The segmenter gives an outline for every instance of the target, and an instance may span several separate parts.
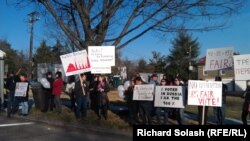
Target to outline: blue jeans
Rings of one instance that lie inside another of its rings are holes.
[[[157,107],[156,109],[156,113],[157,123],[159,125],[163,125],[161,124],[166,125],[167,125],[168,121],[168,109],[167,108]],[[163,121],[161,120],[161,116],[163,116]]]
[[[177,108],[177,120],[179,125],[184,125],[185,120],[184,113],[184,108]]]
[[[78,96],[76,99],[77,104],[76,111],[76,117],[78,118],[82,117],[86,117],[87,116],[88,102],[88,97],[86,96]]]
[[[21,102],[22,109],[22,113],[23,115],[27,115],[28,113],[29,108],[28,103],[28,101],[25,101]]]
[[[214,107],[214,116],[215,114],[216,123],[219,125],[223,125],[224,124],[225,116],[225,106],[227,105],[223,104],[222,103],[222,107]]]

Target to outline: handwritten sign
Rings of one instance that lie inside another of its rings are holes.
[[[193,105],[206,106],[221,107],[222,103],[222,82],[214,81],[203,81],[189,80],[188,83],[188,105]]]
[[[248,55],[235,55],[234,58],[234,68],[235,80],[249,80],[250,78],[250,54],[246,54]]]
[[[184,108],[183,99],[184,90],[182,86],[156,86],[155,97],[154,106],[157,107],[163,107],[180,108]]]
[[[28,82],[17,82],[16,85],[15,92],[15,96],[20,97],[25,97],[27,93],[28,87]]]
[[[115,66],[115,47],[113,46],[88,46],[88,52],[91,65],[92,66]]]
[[[233,66],[233,52],[234,52],[233,48],[217,48],[213,49],[207,49],[206,60],[205,67],[205,71],[216,70],[218,70],[228,68]]]
[[[111,66],[92,66],[91,73],[94,74],[111,74]]]
[[[133,100],[137,100],[148,101],[153,101],[153,99],[154,85],[152,84],[146,84],[144,85],[135,85],[134,90],[133,96]]]
[[[63,65],[64,71],[67,77],[68,76],[78,74],[86,72],[91,71],[91,67],[88,56],[86,50],[82,50],[82,51],[75,52],[63,55],[60,56],[61,61]]]

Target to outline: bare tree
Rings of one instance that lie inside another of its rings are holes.
[[[181,29],[204,31],[212,30],[224,27],[227,22],[227,18],[233,14],[237,13],[238,11],[247,0],[25,0],[27,1],[19,0],[15,0],[15,5],[37,4],[42,9],[48,12],[52,16],[46,16],[49,18],[53,18],[60,27],[66,36],[76,48],[83,49],[90,45],[114,45],[119,49],[124,47],[133,41],[141,37],[150,31],[154,30],[163,31],[162,33],[169,32],[175,32]]]

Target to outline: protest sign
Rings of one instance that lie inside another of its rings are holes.
[[[193,105],[206,106],[221,107],[222,103],[222,82],[214,81],[203,81],[193,80],[189,80],[188,83],[188,105]]]
[[[146,84],[144,85],[135,85],[134,90],[133,96],[133,100],[137,100],[148,101],[153,101],[153,99],[154,85],[152,84]]]
[[[205,71],[218,70],[228,68],[233,66],[233,52],[234,52],[233,48],[216,48],[214,49],[207,49],[206,57],[205,70]]]
[[[16,85],[15,92],[15,96],[20,97],[25,97],[27,93],[28,87],[28,82],[17,82]]]
[[[115,47],[113,46],[88,46],[88,53],[91,65],[92,66],[115,66]]]
[[[88,57],[86,50],[82,50],[82,51],[75,52],[63,55],[60,56],[61,61],[63,65],[64,70],[67,77],[68,76],[78,74],[90,71],[91,69],[90,63]]]
[[[94,74],[111,74],[111,66],[92,66],[91,69],[91,73]]]
[[[181,86],[156,86],[155,98],[154,105],[156,107],[163,107],[180,108],[184,108],[183,99],[184,92],[184,88]]]
[[[249,80],[250,78],[250,54],[245,54],[247,55],[235,55],[234,58],[234,68],[235,80]]]

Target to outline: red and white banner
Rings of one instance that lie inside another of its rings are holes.
[[[216,81],[203,81],[193,80],[189,80],[188,83],[188,105],[208,106],[219,107],[221,107],[222,103],[222,82]]]
[[[68,76],[82,73],[91,71],[91,67],[86,50],[82,50],[82,51],[75,52],[63,55],[60,56],[61,60],[66,76]]]

